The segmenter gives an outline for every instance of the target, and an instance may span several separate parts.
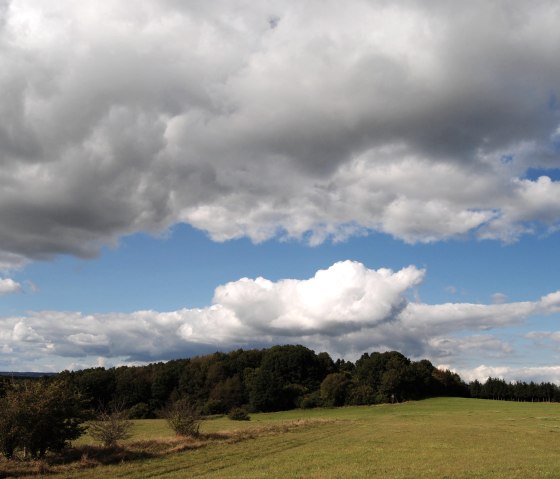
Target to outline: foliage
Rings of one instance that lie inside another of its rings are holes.
[[[148,404],[144,403],[145,402],[140,402],[131,407],[127,412],[126,415],[128,419],[150,419],[155,417],[155,416]]]
[[[352,385],[348,396],[348,400],[347,404],[354,405],[364,405],[373,404],[375,401],[375,390],[371,385],[356,381]]]
[[[204,405],[202,409],[202,413],[207,416],[223,414],[227,412],[227,407],[225,403],[221,400],[213,399],[209,399]]]
[[[69,441],[79,438],[85,430],[83,423],[87,418],[87,414],[84,408],[84,402],[80,394],[76,393],[61,380],[32,380],[12,384],[0,400],[0,448],[3,455],[7,458],[12,458],[19,449],[33,458],[43,458],[47,451],[61,451]]]
[[[195,437],[199,435],[199,432],[201,417],[195,405],[185,399],[179,399],[170,406],[169,406],[165,414],[165,417],[169,425],[177,435],[187,437]]]
[[[97,420],[90,423],[88,430],[90,436],[95,440],[100,442],[103,446],[108,448],[117,446],[118,441],[126,439],[130,437],[130,433],[133,423],[127,418],[127,414],[121,410],[114,410],[109,412],[103,411],[99,414]]]
[[[249,397],[252,409],[259,411],[274,411],[295,408],[307,392],[317,390],[326,373],[327,369],[332,362],[327,360],[324,355],[319,358],[312,350],[300,345],[288,345],[284,346],[275,346],[265,351],[260,367],[255,372]]]
[[[303,397],[302,397],[300,402],[299,407],[303,409],[310,409],[319,407],[323,405],[323,402],[321,398],[320,391],[314,391],[314,392],[307,394]]]
[[[235,374],[234,376],[219,380],[215,385],[210,392],[209,397],[210,400],[220,402],[225,410],[226,411],[245,402],[244,387],[238,374]]]
[[[478,381],[474,381],[469,384],[469,388],[470,396],[474,398],[501,400],[507,400],[533,402],[560,402],[560,388],[556,385],[548,382],[540,383],[528,382],[530,383],[520,381],[507,383],[502,379],[489,377],[483,385]]]
[[[301,345],[283,345],[260,350],[238,350],[227,353],[217,352],[209,355],[152,364],[139,367],[98,368],[61,374],[66,380],[90,398],[90,406],[101,404],[105,409],[120,403],[130,411],[130,417],[143,418],[158,416],[166,405],[183,398],[206,415],[224,414],[232,408],[246,406],[252,411],[276,411],[302,407],[353,405],[403,401],[434,396],[469,396],[469,389],[455,373],[437,370],[428,360],[412,361],[397,351],[365,353],[355,364],[340,358],[334,362],[327,352],[317,353]],[[328,376],[328,381],[321,386]]]
[[[320,389],[320,394],[324,405],[330,407],[335,407],[344,405],[346,403],[350,382],[349,376],[343,373],[332,373],[325,377],[325,378],[321,384]]]
[[[248,412],[245,408],[241,407],[236,407],[231,410],[228,414],[228,418],[232,420],[239,421],[246,421],[250,420],[250,417]]]
[[[77,390],[81,391],[85,398],[88,398],[89,402],[88,406],[93,410],[100,406],[106,408],[115,396],[115,370],[97,367],[74,372],[63,371],[59,376],[64,379],[67,383],[72,384]]]

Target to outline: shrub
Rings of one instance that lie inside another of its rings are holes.
[[[9,387],[4,397],[0,399],[0,448],[3,455],[8,458],[12,458],[19,449],[33,458],[41,458],[49,451],[60,451],[66,446],[68,442],[81,436],[86,429],[82,424],[87,418],[82,397],[70,389],[61,381],[36,380],[13,384]]]
[[[324,405],[328,407],[336,407],[344,405],[346,401],[349,387],[350,385],[350,379],[345,373],[331,373],[325,377],[320,386],[320,395]]]
[[[350,386],[349,399],[349,404],[354,405],[364,405],[373,404],[376,402],[375,391],[371,386],[363,384],[353,384]]]
[[[223,401],[214,399],[209,399],[205,404],[203,408],[203,413],[206,415],[212,415],[223,414],[227,412],[227,408]]]
[[[172,404],[165,413],[165,417],[169,425],[178,436],[195,437],[199,435],[199,431],[201,418],[197,408],[191,403],[184,399],[180,399]]]
[[[246,421],[250,420],[250,417],[247,410],[244,408],[240,407],[236,407],[231,410],[228,414],[228,418],[232,420],[241,421]]]
[[[127,415],[128,419],[150,419],[154,417],[154,415],[150,407],[147,403],[142,402],[136,404],[128,409]]]
[[[132,422],[126,418],[127,416],[123,411],[117,410],[110,412],[104,411],[99,414],[97,421],[90,423],[88,431],[90,436],[95,440],[101,442],[104,447],[115,447],[118,441],[126,439],[130,436],[130,430],[132,426]]]
[[[303,409],[310,409],[319,407],[323,405],[320,395],[320,391],[316,391],[303,397],[299,403],[299,407]]]

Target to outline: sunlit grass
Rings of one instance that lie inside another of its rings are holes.
[[[156,477],[165,479],[194,478],[370,478],[525,478],[560,477],[560,405],[544,403],[521,403],[460,399],[435,399],[402,404],[333,409],[301,410],[269,414],[253,414],[250,422],[234,422],[224,417],[205,421],[201,431],[210,438],[218,431],[246,430],[243,434],[231,435],[229,440],[209,440],[200,447],[186,448],[180,452],[151,454],[143,458],[109,466],[57,474],[57,478],[91,478],[106,477],[138,479]],[[164,420],[135,421],[134,436],[128,444],[152,440],[173,441],[173,435]],[[289,425],[300,419],[306,420],[297,427]]]

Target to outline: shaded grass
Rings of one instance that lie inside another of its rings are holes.
[[[173,436],[163,421],[135,421],[134,437],[123,445],[128,453],[142,453],[146,456],[125,458],[117,465],[102,465],[94,469],[81,469],[78,476],[75,471],[63,471],[55,477],[63,478],[78,477],[82,478],[107,477],[136,479],[158,477],[168,479],[191,478],[271,478],[364,478],[373,477],[396,478],[523,478],[560,477],[560,405],[544,403],[522,403],[443,398],[395,405],[290,411],[280,413],[252,415],[251,422],[233,422],[224,417],[203,422],[201,442],[182,442]]]

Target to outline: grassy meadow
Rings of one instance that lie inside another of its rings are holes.
[[[53,478],[94,478],[103,477],[135,479],[156,477],[164,479],[201,478],[460,478],[560,478],[560,403],[524,403],[448,398],[439,398],[402,404],[292,411],[266,414],[253,414],[250,422],[236,422],[221,418],[204,421],[201,440],[188,442],[177,441],[163,420],[135,421],[133,436],[124,443],[125,450],[136,451],[122,458],[119,464],[88,467],[88,454],[82,451],[82,469],[60,469]],[[83,447],[90,441],[86,435],[77,445]]]

